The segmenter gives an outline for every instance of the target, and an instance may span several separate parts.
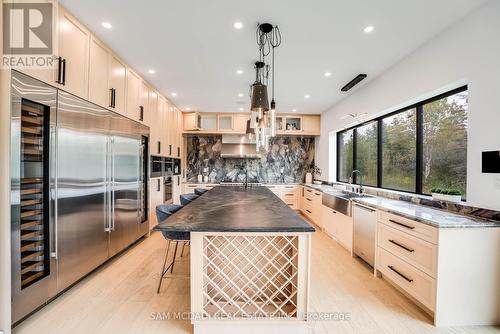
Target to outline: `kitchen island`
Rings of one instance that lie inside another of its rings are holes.
[[[240,186],[217,186],[183,208],[157,227],[161,231],[190,232],[191,248],[190,254],[191,266],[191,315],[195,333],[306,333],[310,271],[310,239],[313,228],[266,187],[256,186],[247,188]]]

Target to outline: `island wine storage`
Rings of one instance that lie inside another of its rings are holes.
[[[48,195],[48,146],[50,109],[45,105],[22,99],[21,104],[21,119],[20,190],[20,204],[19,208],[20,226],[20,253],[21,289],[28,287],[49,274],[49,241],[48,214],[49,208]]]

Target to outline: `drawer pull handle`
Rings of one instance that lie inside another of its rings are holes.
[[[309,210],[307,209],[306,209],[306,211],[311,214],[313,213]]]
[[[285,194],[285,196],[292,196],[296,195],[292,193],[289,193]]]
[[[310,193],[311,191],[312,193],[312,190],[306,189],[306,191]]]
[[[413,252],[416,250],[407,247],[393,240],[387,240],[391,243],[409,252]]]
[[[306,199],[306,200],[311,201],[313,201],[311,199],[307,198]]]
[[[411,279],[406,276],[398,271],[399,270],[394,269],[394,267],[390,265],[388,265],[389,270],[390,269],[401,277],[407,281],[411,283],[412,281],[413,283],[413,279]]]
[[[414,226],[410,226],[396,221],[391,219],[389,221],[393,223],[406,228],[409,229],[413,230],[415,228]]]

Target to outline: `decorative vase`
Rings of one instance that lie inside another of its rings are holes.
[[[313,173],[307,172],[305,178],[305,183],[307,184],[311,184],[313,179],[312,174]]]

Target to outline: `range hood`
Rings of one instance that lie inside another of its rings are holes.
[[[256,150],[255,139],[249,139],[247,135],[233,135],[227,134],[222,136],[222,141],[221,158],[239,158],[258,159],[262,157]]]

